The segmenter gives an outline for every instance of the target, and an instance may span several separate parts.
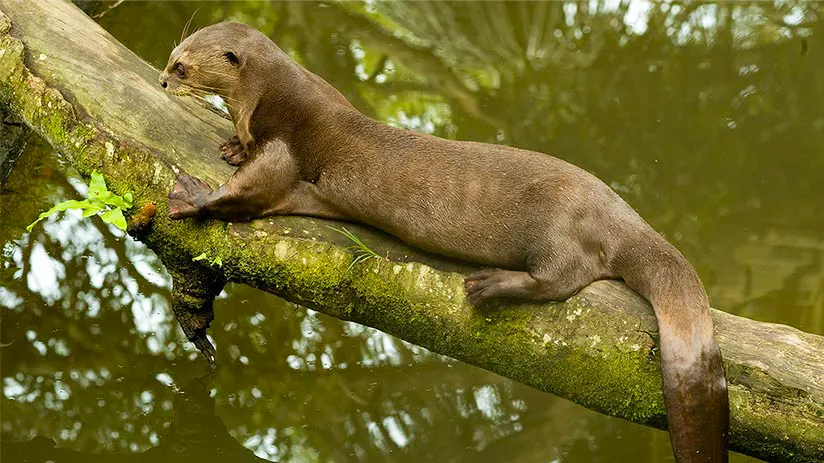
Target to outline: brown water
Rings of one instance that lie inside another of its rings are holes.
[[[665,5],[647,12],[640,1],[624,11],[556,3],[389,3],[367,8],[361,4],[128,2],[103,15],[100,22],[123,43],[156,66],[161,66],[196,8],[195,26],[233,17],[261,28],[308,68],[328,79],[363,111],[391,123],[456,138],[500,142],[552,153],[589,169],[610,184],[686,254],[702,275],[714,306],[733,313],[824,334],[824,76],[824,35],[819,4],[720,4],[685,11]],[[47,221],[28,235],[23,228],[50,204],[79,195],[77,178],[42,141],[32,140],[0,196],[0,238],[4,244],[0,269],[3,461],[307,461],[517,461],[522,462],[672,461],[667,434],[604,416],[473,367],[431,353],[374,330],[323,316],[248,287],[230,286],[220,298],[211,334],[218,348],[219,370],[213,378],[174,324],[169,307],[169,278],[151,251],[98,221],[69,214]],[[735,454],[733,462],[752,460]]]

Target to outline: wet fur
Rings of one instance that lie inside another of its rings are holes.
[[[242,165],[228,183],[213,192],[204,182],[182,175],[170,197],[170,217],[177,219],[199,215],[231,220],[246,220],[270,214],[296,214],[364,222],[392,234],[417,247],[448,256],[473,261],[491,267],[466,277],[467,299],[476,307],[492,297],[511,297],[540,301],[566,299],[594,280],[620,278],[651,302],[658,320],[665,399],[673,449],[678,462],[727,462],[728,403],[723,364],[715,341],[706,293],[693,267],[612,190],[588,172],[549,155],[498,145],[448,140],[386,126],[356,111],[335,88],[295,63],[262,33],[239,23],[219,23],[194,33],[174,49],[160,80],[172,93],[198,94],[206,89],[225,98],[237,130],[237,138],[222,146],[225,160]],[[175,65],[182,63],[190,71],[182,80],[175,75]]]

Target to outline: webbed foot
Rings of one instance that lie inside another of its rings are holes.
[[[533,298],[530,290],[536,281],[526,272],[519,272],[493,268],[489,268],[472,273],[465,278],[464,284],[468,300],[473,307],[478,307],[488,299],[501,296],[508,297]]]
[[[202,209],[208,195],[212,193],[212,188],[199,178],[184,174],[178,177],[177,182],[175,186],[168,196],[169,200],[169,212],[168,214],[171,219],[181,219],[198,215]]]

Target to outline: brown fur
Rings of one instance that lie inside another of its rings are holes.
[[[713,333],[707,297],[696,272],[677,249],[663,239],[611,189],[588,172],[549,155],[498,145],[448,140],[382,125],[355,110],[335,88],[295,63],[271,41],[253,28],[237,23],[219,23],[194,33],[173,50],[160,82],[174,94],[213,92],[225,98],[237,129],[237,138],[221,147],[227,161],[242,165],[229,182],[213,193],[205,183],[183,175],[170,196],[170,217],[177,219],[198,215],[241,221],[269,214],[297,214],[365,222],[429,251],[490,266],[465,278],[468,299],[475,307],[493,296],[540,300],[564,300],[597,279],[621,278],[652,303],[659,323],[664,389],[674,453],[679,462],[727,462],[728,403],[724,370]],[[179,62],[187,71],[181,79],[175,72]]]

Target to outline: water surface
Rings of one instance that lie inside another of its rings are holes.
[[[592,171],[615,189],[690,259],[698,269],[716,308],[759,320],[788,324],[824,335],[824,148],[824,34],[817,3],[695,5],[687,9],[636,2],[618,9],[596,3],[381,3],[370,6],[356,3],[127,2],[101,16],[100,24],[140,56],[160,68],[195,10],[194,27],[229,18],[258,26],[305,66],[329,80],[363,111],[388,123],[449,137],[509,144],[554,154]],[[29,235],[24,230],[42,208],[83,193],[82,183],[46,144],[32,139],[0,196],[2,259],[0,270],[3,461],[45,458],[87,462],[110,459],[144,461],[516,461],[523,462],[672,461],[667,434],[601,415],[465,364],[433,354],[372,329],[326,317],[246,286],[228,286],[218,302],[211,333],[218,347],[219,370],[213,377],[176,327],[169,308],[169,277],[152,253],[111,227],[70,214],[46,221]],[[735,462],[753,461],[735,454]]]

